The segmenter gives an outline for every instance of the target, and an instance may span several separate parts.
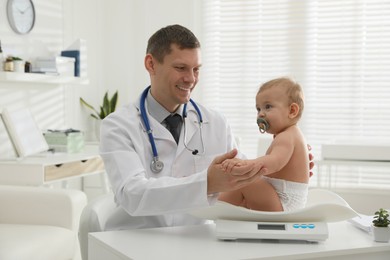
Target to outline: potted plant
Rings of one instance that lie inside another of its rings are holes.
[[[107,91],[104,96],[102,105],[100,107],[100,112],[97,110],[91,105],[84,100],[84,99],[80,97],[80,103],[82,104],[91,110],[92,110],[93,113],[89,114],[94,118],[100,120],[104,119],[107,116],[111,113],[115,111],[118,99],[118,91],[115,92],[113,96],[110,99]]]
[[[95,126],[95,133],[97,138],[99,139],[100,135],[100,123],[102,119],[103,119],[111,113],[115,111],[117,105],[118,99],[118,92],[117,90],[111,98],[110,99],[108,92],[108,91],[104,94],[102,106],[101,104],[100,108],[100,112],[82,98],[80,96],[80,103],[90,109],[93,112],[89,115],[95,119],[96,119]]]
[[[19,57],[13,56],[12,59],[14,66],[13,65],[14,69],[13,71],[16,72],[24,72],[24,61]]]
[[[379,209],[379,210],[375,212],[374,218],[372,222],[373,222],[373,228],[374,240],[378,242],[388,242],[390,239],[390,230],[389,223],[390,225],[389,215],[388,211],[382,208]]]

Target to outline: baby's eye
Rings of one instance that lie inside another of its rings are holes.
[[[267,110],[272,108],[273,107],[269,104],[268,104],[266,105],[265,106],[266,111]]]

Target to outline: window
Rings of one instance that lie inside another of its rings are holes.
[[[372,139],[389,142],[390,138],[390,19],[390,1],[360,0],[304,0],[300,1],[280,0],[275,1],[257,0],[204,0],[203,5],[204,22],[203,35],[202,102],[220,111],[228,118],[235,134],[241,138],[241,148],[248,157],[256,157],[257,143],[260,134],[256,125],[255,95],[260,84],[275,77],[290,76],[296,79],[304,89],[306,101],[304,114],[300,126],[313,150],[315,157],[320,158],[321,144],[330,140],[361,139]],[[388,168],[369,169],[360,167],[342,168],[337,185],[344,186],[352,185],[390,188],[390,174]]]

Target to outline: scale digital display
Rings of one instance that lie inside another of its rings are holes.
[[[252,239],[268,239],[291,240],[304,240],[312,242],[316,242],[326,240],[328,237],[328,231],[327,224],[323,222],[302,222],[304,223],[296,222],[262,222],[248,221],[228,220],[219,219],[215,220],[216,228],[216,235],[218,239],[223,240]]]
[[[282,224],[258,224],[257,226],[258,230],[286,230],[286,226]]]

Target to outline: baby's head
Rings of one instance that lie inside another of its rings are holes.
[[[302,89],[298,83],[291,79],[286,77],[282,77],[268,81],[261,86],[256,96],[256,103],[259,121],[264,123],[264,127],[268,128],[267,123],[273,123],[268,121],[276,121],[275,126],[280,125],[279,129],[282,128],[282,123],[287,124],[296,124],[301,117],[304,107],[304,97]],[[287,115],[285,117],[275,117],[275,113]],[[263,132],[267,130],[267,129],[262,129],[262,127],[259,123],[260,131]],[[283,118],[283,121],[279,120]]]
[[[298,119],[300,119],[302,115],[304,107],[304,98],[303,91],[301,87],[298,83],[291,79],[287,77],[280,77],[282,78],[277,78],[269,81],[263,84],[260,88],[257,94],[258,95],[265,90],[273,88],[280,88],[284,90],[285,90],[286,97],[288,98],[288,102],[287,105],[292,105],[290,104],[295,103],[298,105],[299,109],[298,113],[296,117]]]

